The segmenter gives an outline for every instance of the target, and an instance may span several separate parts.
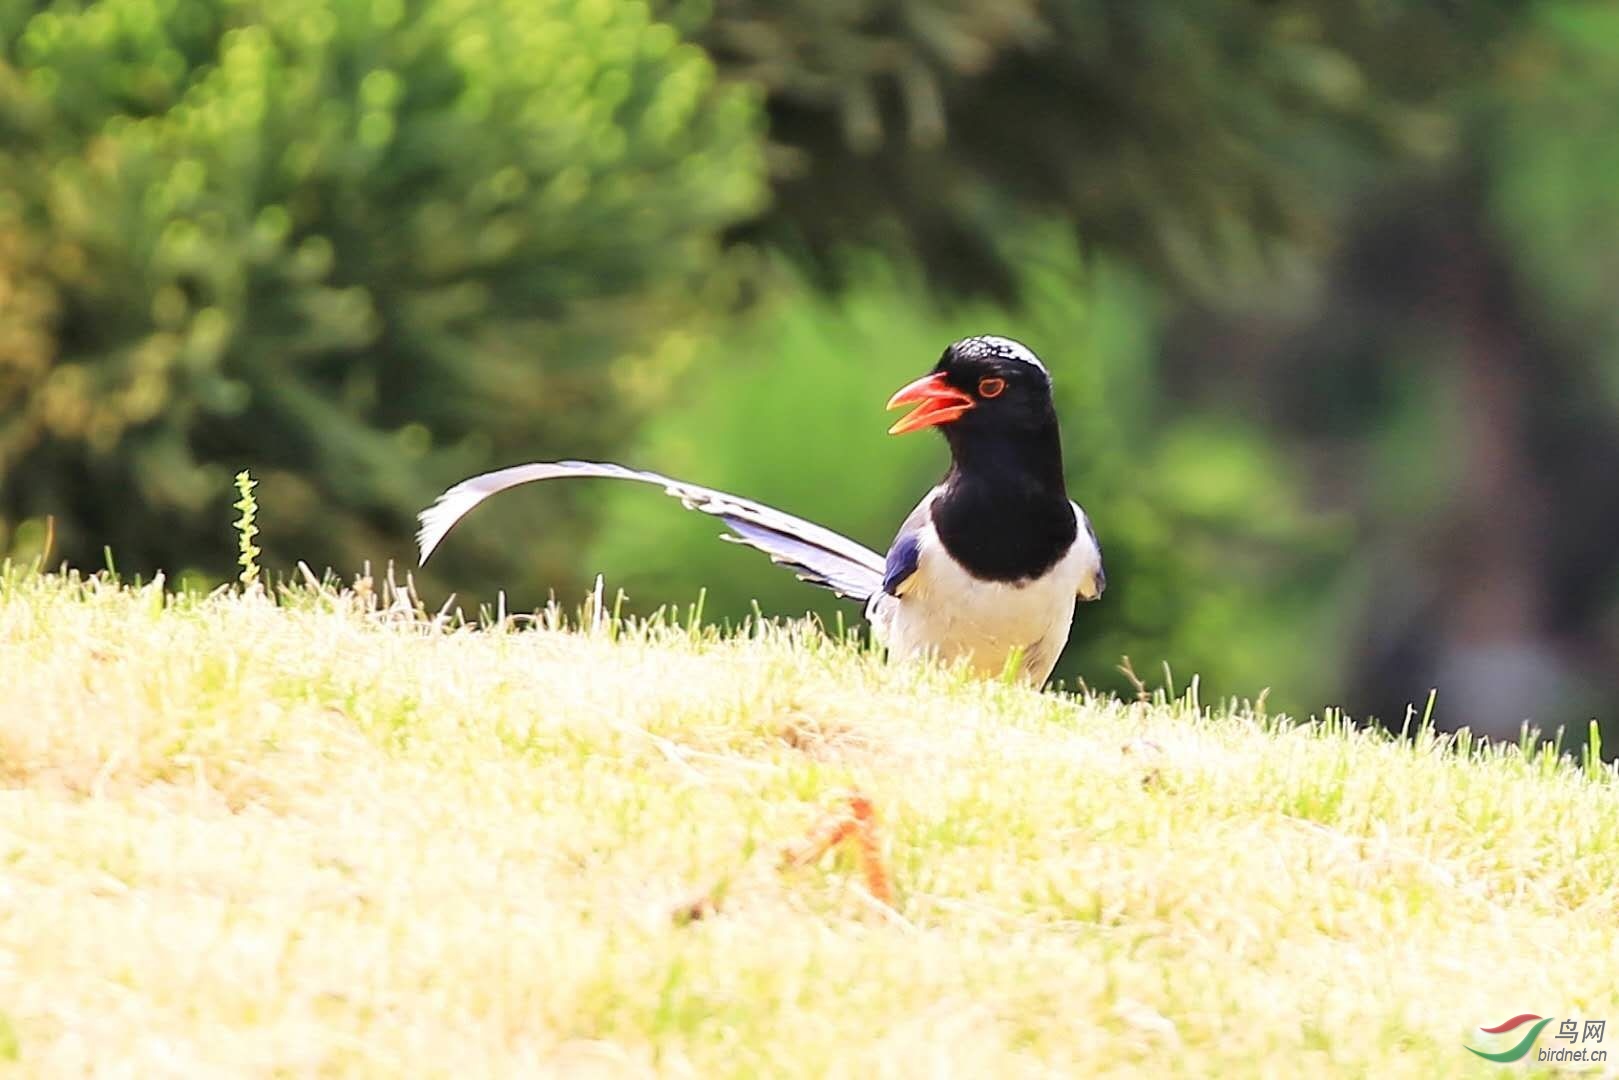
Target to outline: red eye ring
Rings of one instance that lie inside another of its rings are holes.
[[[978,392],[980,396],[987,399],[999,396],[1005,390],[1005,380],[998,377],[987,377],[980,380],[978,387]]]

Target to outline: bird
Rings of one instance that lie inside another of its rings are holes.
[[[717,517],[730,531],[722,538],[757,549],[804,580],[861,604],[875,640],[897,661],[930,656],[991,678],[1009,674],[1039,687],[1047,681],[1069,636],[1076,603],[1101,599],[1107,584],[1100,543],[1085,511],[1068,496],[1050,373],[1034,351],[1012,338],[980,334],[950,343],[929,373],[898,389],[886,408],[914,407],[888,429],[893,436],[934,428],[944,436],[951,457],[948,471],[905,518],[884,556],[823,526],[748,499],[611,462],[551,461],[519,465],[475,476],[450,488],[419,515],[418,551],[423,565],[455,524],[490,495],[530,482],[571,477],[609,478],[657,485],[691,509]]]

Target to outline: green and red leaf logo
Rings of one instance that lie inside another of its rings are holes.
[[[1496,1025],[1478,1029],[1487,1034],[1500,1034],[1513,1031],[1527,1024],[1534,1024],[1518,1043],[1510,1049],[1494,1053],[1479,1050],[1467,1045],[1466,1049],[1478,1056],[1492,1061],[1505,1063],[1519,1060],[1528,1054],[1542,1029],[1552,1021],[1553,1017],[1542,1017],[1534,1014],[1524,1013]]]

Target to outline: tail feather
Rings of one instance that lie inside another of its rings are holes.
[[[629,480],[656,485],[691,509],[717,517],[736,535],[724,538],[762,551],[774,562],[794,570],[800,579],[827,588],[847,598],[863,602],[881,589],[885,561],[881,555],[833,531],[756,502],[656,474],[607,463],[566,461],[533,463],[482,474],[455,485],[419,515],[420,562],[424,564],[453,526],[472,509],[493,494],[529,482],[569,477],[593,477]]]

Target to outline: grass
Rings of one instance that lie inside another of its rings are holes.
[[[677,627],[453,627],[369,586],[199,596],[11,569],[0,584],[0,1071],[23,1075],[816,1076],[1494,1076],[1503,1068],[1466,1052],[1512,1042],[1476,1030],[1523,1012],[1619,1021],[1619,796],[1611,774],[1541,753],[1392,740],[1335,722],[1299,724],[1186,700],[1121,703],[977,682],[951,671],[893,667],[798,624],[729,637]],[[782,847],[802,840],[853,789],[870,798],[896,893],[892,909],[870,897],[856,854],[842,847],[806,867],[782,869]]]

